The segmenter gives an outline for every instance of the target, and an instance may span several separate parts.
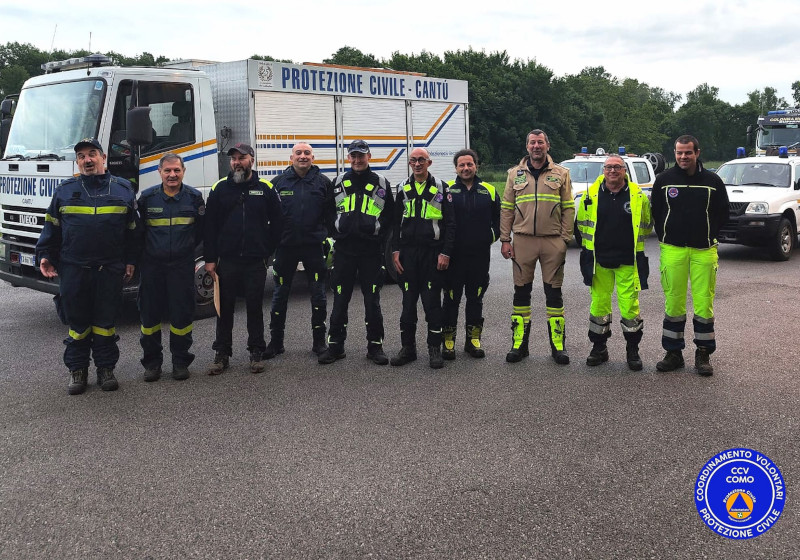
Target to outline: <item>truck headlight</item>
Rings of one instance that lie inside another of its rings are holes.
[[[5,261],[8,259],[8,246],[6,243],[0,242],[0,260]]]
[[[745,213],[748,214],[767,214],[769,210],[769,205],[765,202],[750,202],[747,207]]]

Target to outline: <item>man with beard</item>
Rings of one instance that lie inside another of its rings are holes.
[[[219,284],[220,309],[216,324],[216,338],[212,347],[216,353],[208,374],[219,375],[229,366],[229,358],[232,354],[232,332],[235,301],[238,293],[243,293],[246,301],[248,339],[247,348],[250,355],[250,371],[255,374],[264,370],[263,355],[266,349],[263,315],[263,299],[268,259],[277,245],[281,228],[280,200],[271,183],[258,177],[257,172],[253,171],[254,149],[245,143],[239,143],[228,150],[231,172],[212,187],[206,205],[206,219],[204,240],[205,268]]]
[[[139,226],[134,192],[129,182],[105,171],[106,156],[98,140],[88,137],[75,144],[76,162],[81,175],[65,180],[56,190],[45,217],[45,224],[36,248],[41,273],[48,278],[60,277],[59,294],[56,301],[62,321],[69,325],[69,335],[65,342],[64,362],[70,372],[69,394],[76,395],[86,391],[90,356],[95,362],[98,384],[103,391],[114,391],[119,387],[113,371],[119,358],[118,337],[115,331],[115,320],[121,304],[123,282],[132,279],[139,243]]]
[[[327,310],[326,287],[326,265],[323,245],[334,222],[336,214],[331,182],[314,163],[313,149],[307,142],[298,142],[292,149],[290,156],[291,165],[280,175],[273,180],[275,191],[280,195],[283,229],[273,263],[273,270],[275,287],[273,295],[270,324],[271,339],[264,357],[271,358],[284,352],[284,334],[289,295],[298,263],[302,262],[307,276],[311,295],[311,321],[313,341],[312,350],[319,357],[328,349],[325,340]]]
[[[532,284],[537,260],[540,264],[545,296],[549,339],[552,358],[557,364],[564,365],[570,362],[565,347],[565,325],[562,286],[567,245],[572,237],[575,211],[569,170],[554,163],[548,153],[550,145],[546,132],[535,128],[527,135],[526,144],[528,155],[509,171],[501,207],[500,235],[502,256],[513,261],[514,294],[512,320],[513,343],[506,357],[507,362],[518,362],[529,354],[528,346],[530,333]]]
[[[450,192],[453,199],[456,227],[454,255],[447,272],[447,283],[444,293],[443,359],[455,360],[455,345],[459,307],[462,293],[466,296],[465,314],[466,326],[464,351],[474,358],[482,358],[486,354],[480,343],[484,322],[482,301],[489,284],[490,248],[499,236],[500,198],[491,184],[482,182],[477,174],[478,156],[474,150],[465,149],[457,152],[453,159],[458,177],[450,183]]]

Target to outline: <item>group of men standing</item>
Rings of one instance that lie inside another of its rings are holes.
[[[235,300],[245,297],[250,372],[264,371],[265,361],[283,352],[289,292],[298,263],[302,263],[310,285],[312,349],[322,365],[345,358],[349,305],[357,278],[364,298],[368,358],[375,364],[401,366],[416,360],[417,303],[421,299],[425,314],[430,368],[440,368],[455,357],[459,302],[466,297],[464,351],[475,358],[484,358],[482,300],[489,284],[490,246],[499,238],[503,257],[512,261],[514,283],[511,348],[505,360],[514,364],[529,355],[532,282],[538,261],[544,289],[548,338],[553,361],[568,365],[562,286],[567,245],[572,237],[576,209],[568,170],[552,162],[548,134],[537,128],[526,136],[527,155],[509,172],[502,200],[494,187],[478,178],[478,154],[468,149],[455,153],[456,180],[447,183],[428,172],[433,161],[425,148],[415,148],[408,159],[412,173],[394,192],[386,178],[370,169],[370,146],[359,139],[348,145],[349,170],[331,181],[315,166],[313,148],[303,141],[292,147],[289,167],[272,181],[257,177],[254,148],[241,142],[228,150],[231,172],[213,186],[205,203],[200,191],[183,183],[184,163],[180,156],[169,152],[158,162],[162,184],[143,191],[137,201],[130,183],[105,171],[105,155],[97,139],[86,138],[74,146],[80,175],[66,181],[55,191],[37,248],[39,267],[45,277],[60,276],[59,315],[70,328],[63,359],[70,373],[69,394],[79,394],[86,390],[90,358],[94,359],[101,390],[118,388],[113,371],[119,356],[114,325],[124,285],[139,262],[142,363],[146,382],[160,379],[164,357],[161,341],[162,320],[169,320],[172,377],[182,381],[190,376],[196,247],[202,240],[206,270],[218,284],[219,304],[211,376],[229,368]],[[610,155],[600,176],[580,200],[577,221],[582,233],[581,271],[592,296],[588,335],[593,347],[585,363],[593,367],[609,360],[606,342],[611,333],[611,296],[616,285],[628,366],[635,371],[643,368],[638,351],[643,326],[637,298],[650,273],[643,243],[654,224],[661,243],[661,276],[666,300],[662,344],[667,353],[656,369],[667,372],[684,366],[687,280],[691,278],[694,305],[695,365],[701,375],[713,374],[709,356],[715,349],[713,303],[717,269],[716,236],[728,213],[727,193],[718,177],[701,167],[698,140],[684,135],[675,142],[676,166],[656,177],[651,202],[627,176],[622,158]],[[384,252],[389,232],[393,263],[403,295],[400,351],[389,360],[383,348],[384,326],[379,297],[386,273]],[[270,256],[275,284],[270,315],[270,342],[266,344],[262,301]],[[331,236],[335,245],[330,281],[335,295],[326,339],[326,244]]]

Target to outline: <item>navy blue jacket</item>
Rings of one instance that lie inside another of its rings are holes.
[[[207,263],[216,263],[220,257],[231,257],[243,259],[266,259],[274,252],[280,236],[281,226],[280,200],[270,182],[257,176],[257,172],[253,171],[250,179],[243,183],[238,184],[233,181],[233,174],[229,173],[227,178],[219,180],[212,188],[207,200],[204,233],[204,256]]]
[[[139,212],[144,230],[144,245],[143,258],[165,263],[177,261],[193,261],[195,257],[195,249],[202,241],[205,210],[205,203],[200,191],[190,186],[183,184],[175,196],[168,196],[161,185],[150,187],[141,193],[138,202]]]
[[[651,194],[651,205],[654,224],[659,240],[664,243],[680,247],[707,248],[716,245],[719,231],[729,217],[729,202],[726,188],[723,181],[717,174],[704,169],[700,160],[694,175],[690,176],[677,165],[663,172],[656,177]]]
[[[456,223],[455,254],[459,255],[484,253],[489,250],[490,245],[498,239],[500,234],[500,197],[492,185],[480,182],[480,178],[476,175],[471,189],[466,189],[459,176],[451,183],[450,190],[452,197]]]
[[[37,263],[46,258],[57,268],[60,262],[82,266],[97,266],[109,264],[135,264],[140,245],[141,229],[136,208],[135,194],[129,182],[107,172],[103,175],[82,175],[65,180],[55,191],[45,217],[45,224],[36,247]]]
[[[395,199],[394,224],[392,243],[392,251],[398,251],[403,247],[434,247],[442,254],[452,257],[455,244],[456,224],[452,199],[447,183],[436,178],[429,174],[422,195],[417,192],[415,179],[413,175],[398,187]]]
[[[385,240],[390,230],[393,217],[393,197],[389,181],[368,168],[362,172],[357,173],[351,170],[339,176],[334,183],[333,192],[337,213],[331,230],[336,244],[336,250],[353,255],[383,254]]]
[[[293,246],[307,244],[321,244],[329,235],[329,227],[335,220],[336,209],[333,196],[331,180],[321,173],[318,166],[313,165],[305,177],[299,177],[292,166],[287,167],[282,174],[271,180],[276,192],[280,196],[283,226],[280,242],[280,246]]]

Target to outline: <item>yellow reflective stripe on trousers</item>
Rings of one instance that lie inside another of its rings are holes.
[[[182,328],[178,328],[170,324],[170,332],[178,336],[184,336],[192,332],[193,328],[193,322],[186,327]]]
[[[152,335],[161,330],[161,324],[158,324],[152,327],[146,327],[142,324],[141,329],[142,334],[147,335]]]
[[[70,328],[68,335],[69,334],[70,338],[74,339],[75,340],[80,340],[84,339],[88,336],[91,331],[91,328],[87,328],[83,333],[78,333]]]
[[[110,337],[115,335],[115,329],[116,328],[112,327],[108,329],[96,326],[92,326],[91,329],[92,333],[98,335],[103,336]]]

